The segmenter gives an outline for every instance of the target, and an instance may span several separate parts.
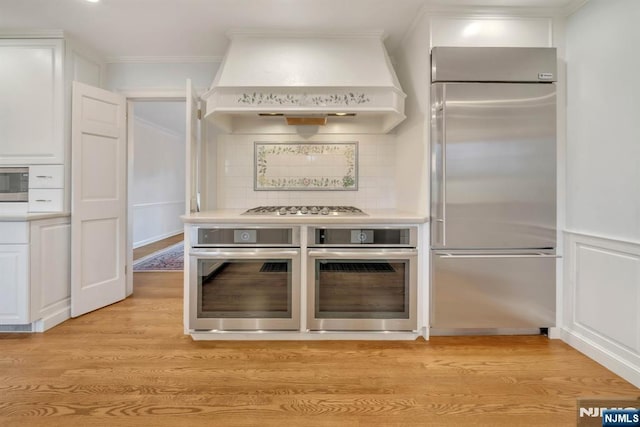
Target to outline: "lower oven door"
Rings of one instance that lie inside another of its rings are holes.
[[[190,256],[190,268],[191,285],[189,329],[196,330],[299,330],[300,318],[300,249],[246,249],[192,249]]]
[[[413,249],[386,250],[382,249],[356,250],[319,250],[308,251],[308,330],[413,331],[417,329],[417,251]]]

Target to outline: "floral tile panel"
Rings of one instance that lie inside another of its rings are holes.
[[[358,142],[340,142],[336,143],[322,142],[305,142],[283,143],[255,142],[255,181],[254,186],[255,190],[272,191],[295,190],[357,190],[357,182]]]

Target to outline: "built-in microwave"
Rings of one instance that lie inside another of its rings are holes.
[[[29,171],[28,167],[0,167],[0,202],[28,202]]]

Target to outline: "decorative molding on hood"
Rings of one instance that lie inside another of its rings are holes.
[[[244,32],[233,33],[230,45],[210,90],[202,96],[206,103],[206,116],[224,131],[234,133],[256,132],[293,133],[281,117],[258,117],[271,114],[291,116],[330,116],[326,125],[316,129],[320,133],[386,133],[404,119],[404,94],[383,44],[381,32],[325,36],[305,33],[271,34]],[[335,117],[335,113],[344,113],[347,117]]]

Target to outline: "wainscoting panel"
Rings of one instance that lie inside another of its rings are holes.
[[[184,200],[179,201],[171,201],[135,204],[133,207],[134,211],[134,238],[133,247],[136,248],[177,234],[183,232],[183,224],[179,216],[185,213]]]
[[[564,312],[563,339],[570,344],[609,368],[634,384],[640,387],[640,244],[573,232],[565,232],[565,249]]]

